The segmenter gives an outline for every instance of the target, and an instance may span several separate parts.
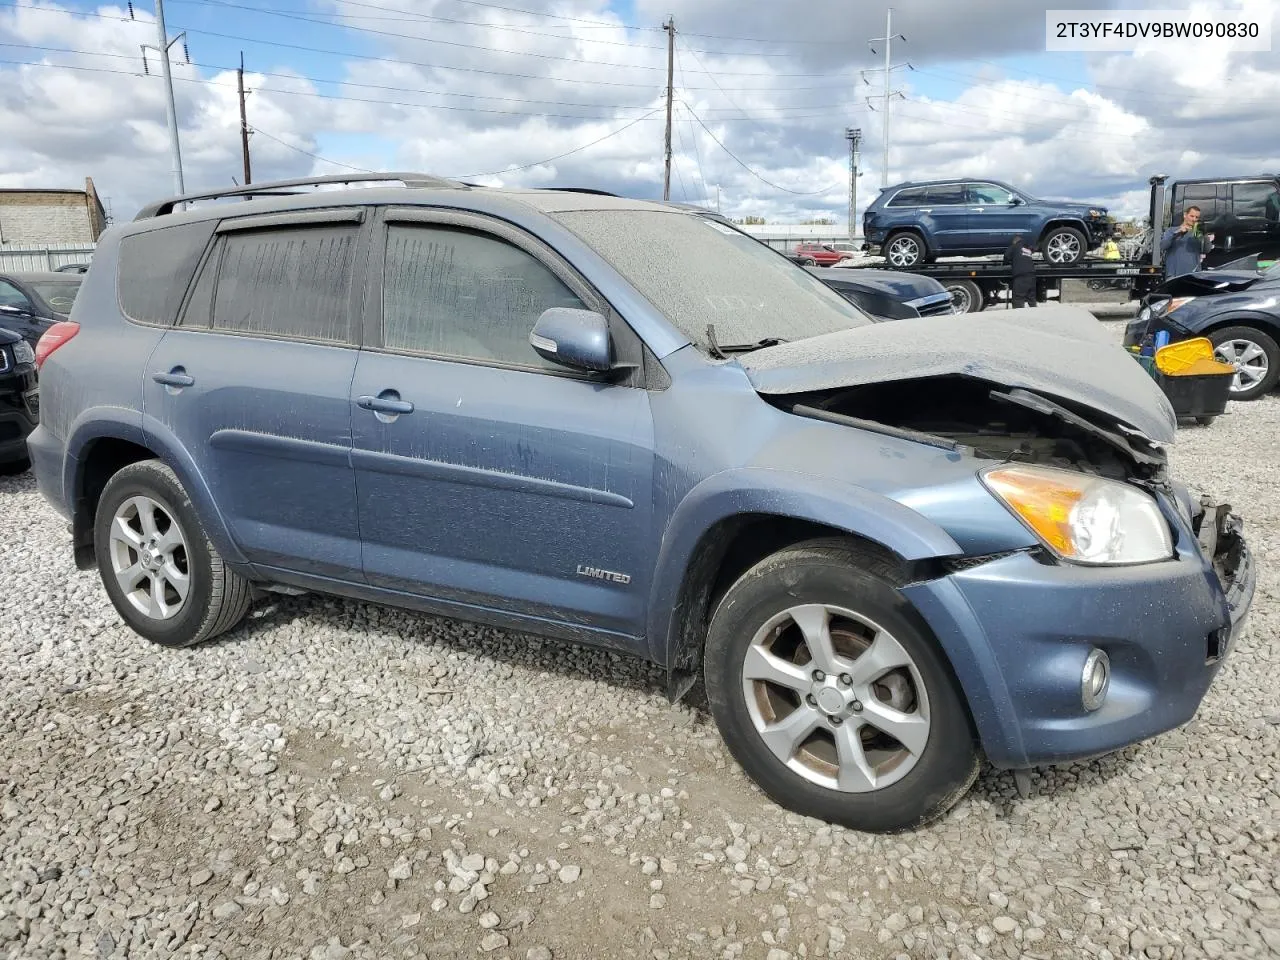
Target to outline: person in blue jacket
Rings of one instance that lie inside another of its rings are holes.
[[[1198,270],[1204,255],[1204,239],[1200,230],[1200,220],[1201,212],[1198,206],[1192,205],[1186,209],[1182,223],[1165,231],[1161,239],[1161,249],[1165,265],[1165,277],[1168,279]]]

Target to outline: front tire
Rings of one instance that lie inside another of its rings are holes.
[[[1272,337],[1257,328],[1246,326],[1231,326],[1211,332],[1208,336],[1214,348],[1215,358],[1236,367],[1237,373],[1230,388],[1229,399],[1235,401],[1253,401],[1271,391],[1280,377],[1280,347]]]
[[[1087,251],[1087,242],[1083,233],[1076,228],[1064,226],[1052,229],[1044,235],[1041,246],[1046,261],[1053,264],[1064,265],[1074,264],[1082,259]]]
[[[972,722],[950,667],[924,621],[893,584],[890,569],[844,540],[817,540],[787,548],[757,563],[732,585],[717,606],[706,639],[704,670],[708,701],[719,730],[734,758],[770,798],[789,810],[861,831],[887,833],[920,827],[945,813],[964,796],[977,776],[979,757]]]
[[[249,583],[228,567],[206,536],[190,501],[173,471],[160,460],[147,460],[128,465],[111,477],[103,491],[95,514],[94,545],[100,576],[113,605],[129,627],[149,641],[168,647],[186,647],[212,638],[236,626],[248,611],[252,597]]]

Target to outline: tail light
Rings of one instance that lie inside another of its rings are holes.
[[[38,341],[35,350],[35,364],[38,371],[51,354],[75,336],[80,328],[79,322],[63,321],[54,324],[45,331]]]

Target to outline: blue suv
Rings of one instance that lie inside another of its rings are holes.
[[[584,191],[486,188],[413,174],[271,183],[158,203],[104,233],[69,320],[54,325],[38,343],[43,411],[28,444],[40,492],[68,521],[76,567],[96,570],[120,618],[149,642],[184,648],[231,630],[264,593],[309,591],[385,603],[638,655],[664,666],[673,701],[702,678],[711,712],[734,757],[769,796],[794,811],[869,832],[907,829],[943,814],[972,784],[982,759],[1015,770],[1108,752],[1189,721],[1240,633],[1257,578],[1238,520],[1229,507],[1192,495],[1167,472],[1176,419],[1157,385],[1087,312],[1068,307],[876,322],[804,269],[711,214]],[[372,181],[355,190],[304,189],[354,179]]]
[[[1035,244],[1050,264],[1074,264],[1116,232],[1116,225],[1104,206],[1038,200],[1004,183],[990,180],[953,179],[923,182],[906,182],[884,189],[863,214],[864,251],[879,249],[890,266],[900,269],[931,261],[939,256],[976,256],[1003,253],[1018,234]]]

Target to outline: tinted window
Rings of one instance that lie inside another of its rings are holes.
[[[967,185],[972,203],[979,204],[1006,205],[1010,203],[1014,195],[1008,190],[990,183],[975,183]]]
[[[385,347],[444,356],[536,367],[564,372],[565,368],[540,357],[529,344],[529,335],[542,312],[553,307],[587,309],[583,303],[551,270],[521,248],[486,234],[459,228],[418,225],[389,225],[383,285],[383,338]]]
[[[355,251],[360,227],[354,224],[336,224],[225,233],[218,282],[213,307],[213,329],[339,343],[349,341],[352,315],[351,300]]]
[[[921,205],[924,200],[926,192],[925,188],[909,188],[898,192],[889,202],[887,206],[904,206]]]
[[[172,323],[200,257],[216,225],[214,221],[203,221],[146,231],[123,238],[120,245],[118,269],[119,297],[121,308],[126,316],[139,322],[166,325]]]
[[[963,185],[955,184],[948,185],[936,185],[928,189],[927,200],[930,205],[963,205],[966,201]]]
[[[1234,214],[1239,218],[1276,220],[1280,219],[1280,191],[1274,183],[1233,184],[1232,190]]]
[[[0,280],[0,305],[17,307],[28,311],[32,309],[30,301],[19,289],[9,282]]]

